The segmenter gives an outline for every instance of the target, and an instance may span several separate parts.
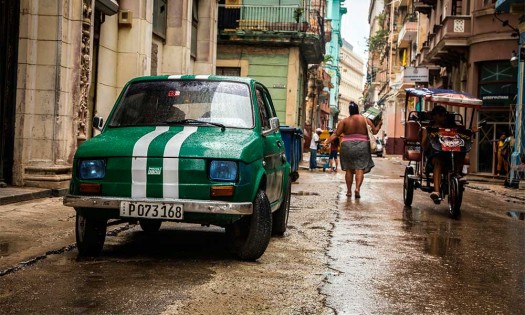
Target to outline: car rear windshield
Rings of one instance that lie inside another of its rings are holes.
[[[253,128],[254,122],[249,86],[243,83],[223,81],[189,80],[157,80],[136,82],[129,85],[117,106],[109,124],[110,127],[134,126],[167,125],[174,123],[195,120],[203,122],[220,124],[226,127],[245,128]]]

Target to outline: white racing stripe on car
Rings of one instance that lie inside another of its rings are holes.
[[[135,144],[133,149],[132,162],[131,169],[132,167],[132,178],[131,197],[136,198],[146,197],[147,177],[147,157],[148,149],[150,144],[155,138],[169,130],[169,126],[161,126],[163,127],[158,127],[153,131],[142,136]]]
[[[167,78],[170,79],[179,79],[183,76],[181,75],[171,75]]]
[[[195,79],[205,79],[203,80],[209,79],[210,76],[208,75],[195,75]]]
[[[164,153],[163,166],[163,198],[179,198],[179,156],[181,148],[185,140],[192,134],[197,131],[198,127],[190,126],[186,126],[182,131],[174,136],[167,142]]]

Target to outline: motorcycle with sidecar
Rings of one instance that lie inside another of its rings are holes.
[[[467,94],[453,90],[449,90],[426,88],[410,88],[406,90],[405,113],[405,135],[403,139],[403,160],[408,162],[404,172],[403,195],[404,204],[408,207],[412,205],[414,193],[416,189],[429,193],[434,191],[433,173],[428,154],[423,150],[422,145],[423,129],[429,137],[429,143],[432,148],[442,159],[443,171],[442,169],[439,191],[439,198],[434,200],[435,204],[447,199],[450,215],[454,218],[458,218],[461,213],[461,206],[464,188],[467,183],[464,177],[469,161],[468,153],[471,149],[474,138],[479,125],[474,132],[472,125],[476,115],[476,111],[480,109],[482,101]],[[432,128],[431,111],[432,107],[438,104],[449,108],[453,108],[459,112],[447,112],[448,128]],[[470,120],[466,125],[465,120]]]

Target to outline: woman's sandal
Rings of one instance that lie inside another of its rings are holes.
[[[353,193],[355,193],[355,197],[356,199],[360,198],[360,193],[356,191]]]

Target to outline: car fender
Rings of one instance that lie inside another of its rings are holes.
[[[255,175],[255,181],[254,179],[255,184],[251,187],[253,187],[253,191],[251,193],[251,198],[250,198],[252,201],[255,200],[256,195],[258,190],[261,189],[265,191],[266,191],[266,173],[264,168],[262,165],[262,160],[259,161],[255,163],[261,163],[261,165],[258,169],[256,174]]]

